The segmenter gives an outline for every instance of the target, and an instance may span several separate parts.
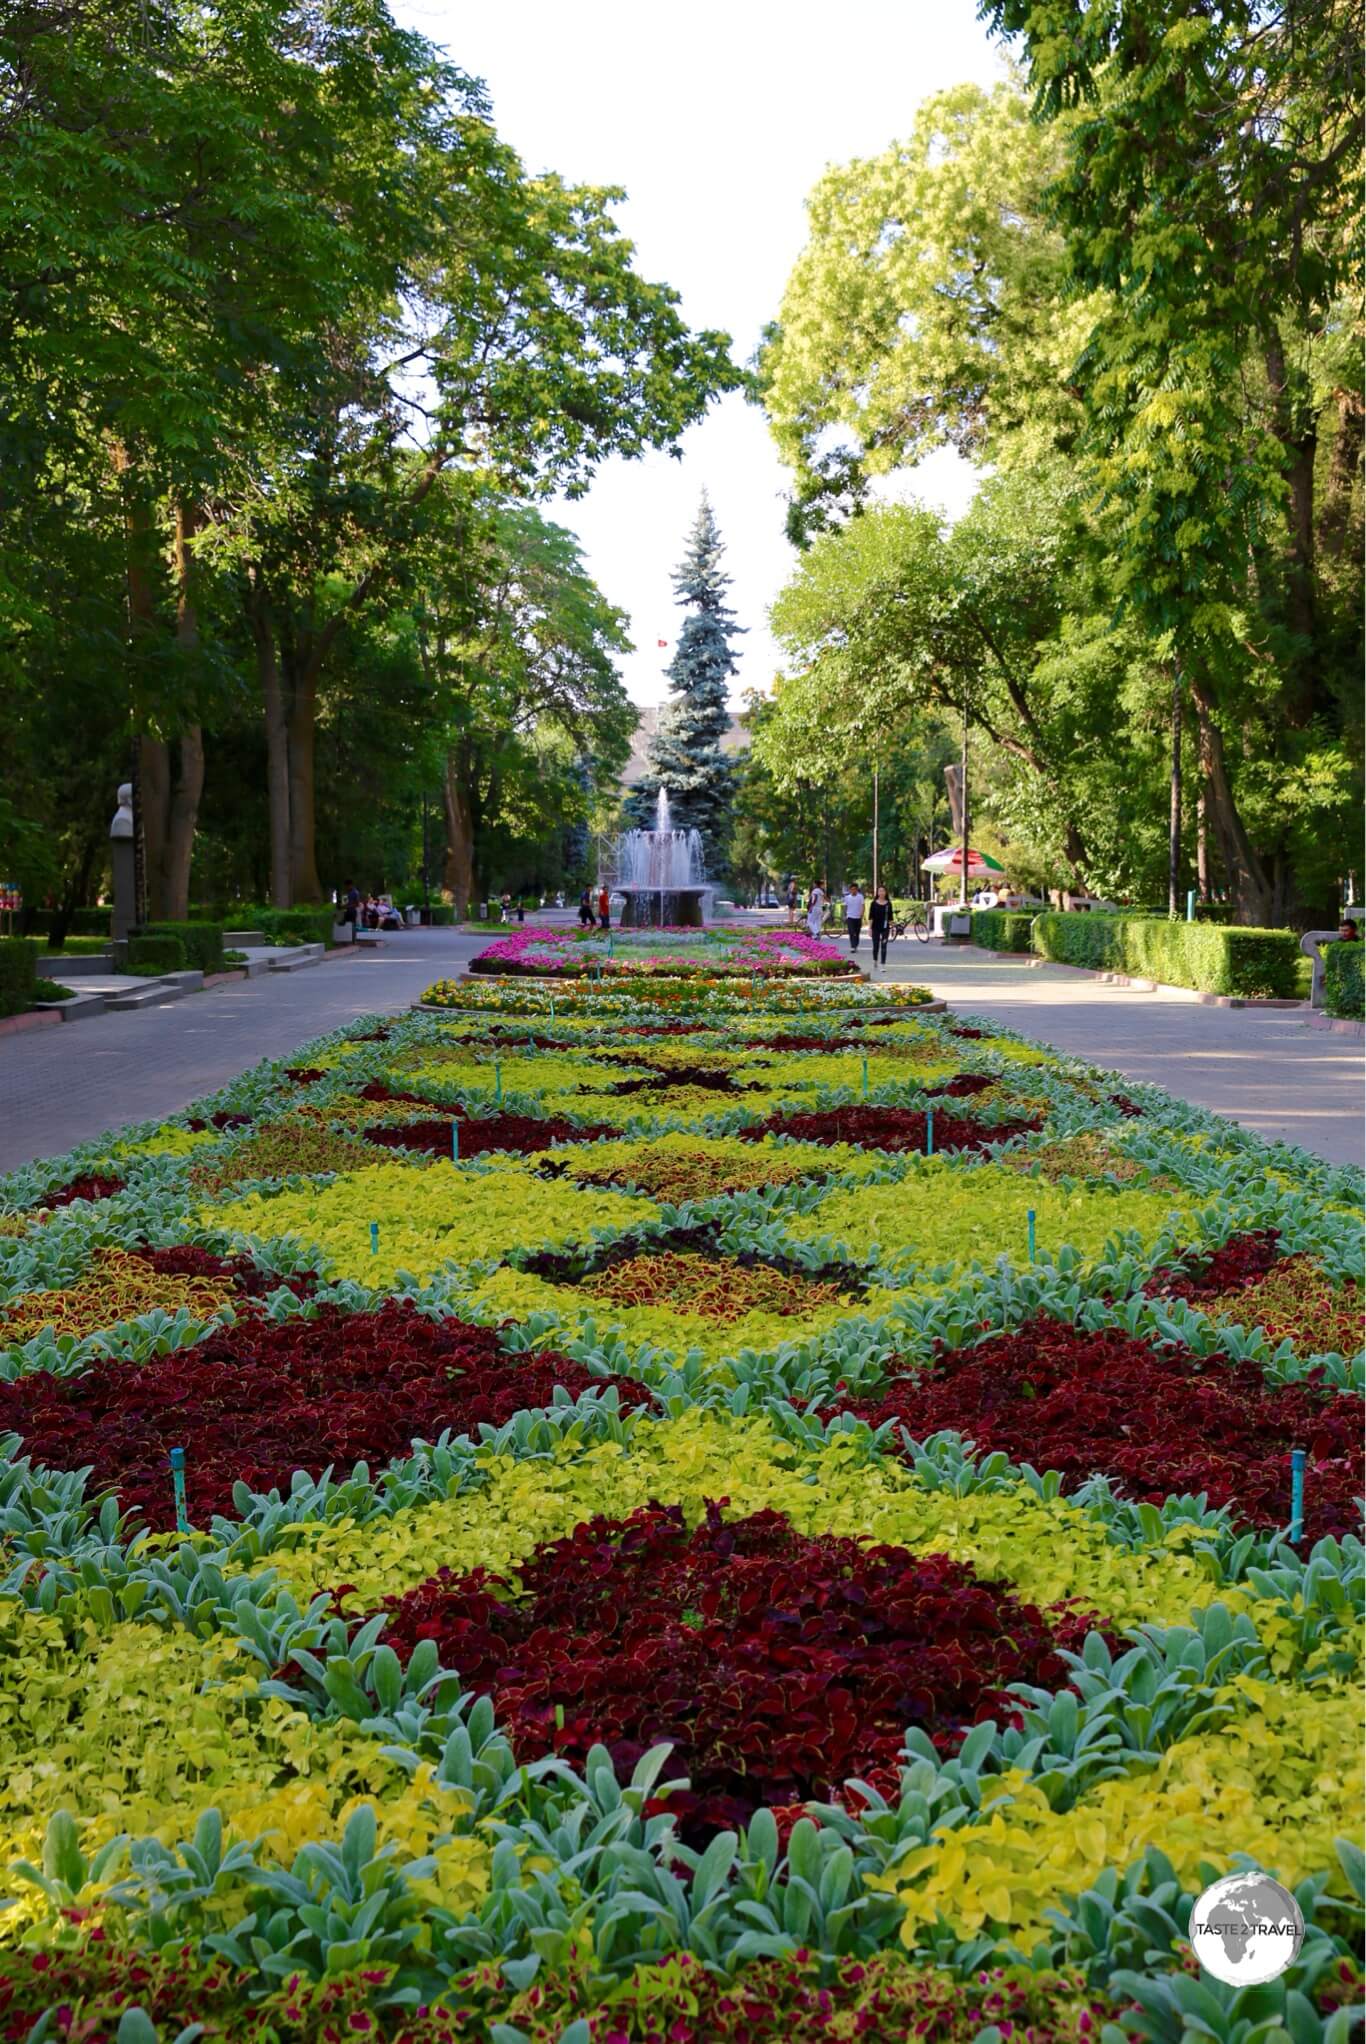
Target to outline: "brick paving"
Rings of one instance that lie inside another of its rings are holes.
[[[394,1013],[409,1006],[435,977],[462,970],[466,960],[491,940],[443,928],[387,934],[383,946],[367,952],[341,952],[304,971],[227,982],[174,1002],[131,1013],[109,1013],[0,1040],[0,1171],[65,1150],[114,1126],[173,1114],[262,1058],[284,1056],[301,1043],[365,1013]]]

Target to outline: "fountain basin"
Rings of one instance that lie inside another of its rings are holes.
[[[702,886],[674,886],[668,887],[628,886],[619,884],[615,891],[622,896],[621,928],[704,928],[713,890]]]

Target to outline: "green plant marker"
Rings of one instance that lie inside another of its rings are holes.
[[[502,1102],[501,1066],[499,1061],[495,1060],[494,1070],[495,1082],[495,1104],[501,1108]]]
[[[862,1091],[864,1100],[868,1100],[869,1094],[868,1067],[868,1061],[865,1056],[862,1060]]]
[[[1296,1448],[1291,1452],[1291,1519],[1288,1538],[1292,1544],[1298,1543],[1303,1536],[1304,1474],[1306,1458],[1305,1450]]]
[[[1028,1258],[1031,1263],[1035,1260],[1036,1248],[1036,1221],[1035,1210],[1031,1209],[1027,1211],[1028,1247]]]
[[[379,1222],[371,1221],[370,1226],[370,1245],[372,1254],[377,1254],[379,1245]]]
[[[172,1446],[168,1456],[172,1478],[177,1529],[180,1533],[187,1533],[192,1530],[188,1519],[185,1486],[185,1450],[183,1446]]]
[[[454,1165],[459,1163],[459,1126],[458,1121],[453,1117],[451,1125],[451,1158]]]
[[[607,955],[610,959],[614,955],[613,950],[613,937],[609,931],[607,946]]]
[[[925,1154],[932,1157],[934,1153],[934,1110],[931,1105],[927,1108],[926,1119],[926,1145]]]
[[[555,1721],[557,1730],[563,1730],[565,1721],[564,1706],[558,1703],[555,1707]]]
[[[1187,906],[1186,921],[1193,924],[1194,918],[1194,914],[1195,894],[1194,890],[1187,891]]]

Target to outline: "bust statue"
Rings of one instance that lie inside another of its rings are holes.
[[[134,822],[132,806],[132,782],[119,785],[117,793],[118,807],[110,825],[109,835],[112,840],[131,840],[134,835]]]

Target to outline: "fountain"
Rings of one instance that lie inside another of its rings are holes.
[[[713,891],[705,882],[701,839],[697,831],[672,828],[668,792],[661,786],[658,797],[654,830],[630,830],[617,838],[614,889],[625,898],[620,922],[623,928],[681,926],[704,927]]]

